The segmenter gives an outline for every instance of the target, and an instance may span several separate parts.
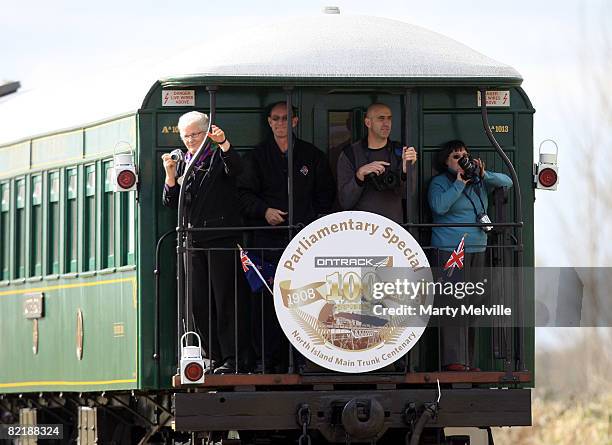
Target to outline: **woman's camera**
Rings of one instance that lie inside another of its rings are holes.
[[[474,160],[471,156],[463,156],[458,160],[458,164],[463,170],[463,179],[468,180],[472,180],[475,178],[479,177],[480,173],[480,169]]]

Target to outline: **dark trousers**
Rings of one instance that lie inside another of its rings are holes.
[[[265,372],[269,373],[282,371],[287,367],[289,343],[278,321],[275,310],[273,298],[266,289],[263,292],[253,295],[253,307],[251,320],[253,332],[253,344],[257,360],[261,360],[265,367]]]
[[[475,329],[469,326],[467,318],[463,317],[460,324],[440,327],[439,333],[440,337],[440,345],[441,363],[443,367],[454,363],[473,366],[473,362],[475,345]],[[479,281],[482,269],[485,265],[485,252],[471,253],[465,253],[463,269],[455,268],[450,277],[442,269],[450,257],[451,251],[436,250],[431,259],[431,264],[439,268],[439,276],[435,279],[441,278],[443,282]],[[449,303],[455,307],[459,306],[457,301],[452,301]]]
[[[289,343],[279,323],[274,306],[274,297],[264,288],[261,292],[252,295],[251,323],[253,346],[257,360],[262,362],[266,373],[285,372],[287,368],[288,360]],[[287,241],[278,236],[274,237],[268,237],[264,236],[254,237],[253,245],[262,248],[272,248],[272,250],[254,248],[250,251],[267,262],[277,265],[279,261]]]
[[[247,319],[250,303],[248,288],[240,263],[239,256],[235,250],[218,250],[214,248],[235,248],[236,244],[233,239],[225,238],[196,243],[194,247],[201,247],[207,250],[194,251],[192,255],[192,278],[193,312],[196,325],[202,338],[203,348],[206,352],[207,357],[218,362],[237,359],[240,364],[247,364],[250,358],[250,336],[247,329],[248,325]]]

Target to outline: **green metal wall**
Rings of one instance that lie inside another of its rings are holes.
[[[136,116],[131,114],[79,129],[35,138],[0,148],[0,152],[9,152],[22,161],[19,165],[0,168],[0,185],[3,192],[0,225],[0,246],[3,272],[0,289],[0,392],[61,391],[83,391],[138,388],[139,353],[138,339],[138,294],[136,270],[137,236],[135,226],[137,219],[135,193],[113,193],[110,171],[113,153],[137,148]],[[24,301],[33,294],[44,296],[44,314],[35,321],[25,317]],[[77,357],[77,312],[82,318],[82,358]],[[22,267],[15,265],[18,251],[23,256]],[[57,235],[57,251],[53,250],[53,237]]]
[[[75,391],[86,391],[110,389],[137,389],[138,362],[137,327],[137,295],[135,272],[124,272],[92,278],[60,279],[54,282],[40,282],[34,288],[30,283],[12,286],[7,290],[0,291],[0,336],[3,340],[0,349],[0,392]],[[39,292],[44,293],[44,316],[38,320],[38,352],[33,352],[35,321],[24,316],[24,302],[26,295]],[[79,309],[82,314],[82,359],[77,356],[77,316]]]

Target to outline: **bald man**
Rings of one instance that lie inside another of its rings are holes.
[[[359,210],[373,212],[391,219],[399,223],[403,223],[402,197],[405,190],[406,171],[408,163],[414,164],[418,158],[414,147],[407,147],[389,139],[392,126],[392,111],[387,105],[380,103],[374,103],[368,107],[364,121],[368,131],[367,137],[345,148],[338,159],[337,172],[338,199],[342,210]]]

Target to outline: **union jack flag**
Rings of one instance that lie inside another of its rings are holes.
[[[452,273],[452,271],[456,266],[459,269],[463,269],[465,252],[464,251],[464,244],[465,235],[464,235],[456,249],[452,252],[449,258],[444,267],[444,270],[451,269],[448,273]]]
[[[245,273],[249,270],[249,266],[254,267],[255,267],[245,251],[241,249],[240,252],[241,261],[243,270]]]

